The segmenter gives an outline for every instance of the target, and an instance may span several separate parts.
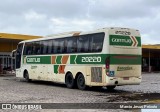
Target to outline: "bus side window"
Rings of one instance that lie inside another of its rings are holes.
[[[53,46],[52,48],[53,44],[53,41],[52,40],[48,40],[48,54],[51,54],[53,50],[52,51]]]
[[[85,36],[84,47],[84,52],[88,52],[89,48],[89,40],[88,35]]]
[[[61,51],[59,52],[64,53],[65,52],[65,48],[64,50],[65,46],[64,47],[65,43],[64,39],[62,39],[60,43],[60,47]]]
[[[64,41],[64,53],[68,53],[67,47],[68,49],[69,42],[68,38],[65,38]]]
[[[55,40],[52,40],[52,51],[51,51],[54,55],[55,51]]]
[[[36,53],[36,43],[34,41],[33,43],[32,46],[33,44],[32,49],[32,54],[35,55]]]
[[[75,38],[77,37],[73,38],[72,43],[72,48],[71,48],[73,53],[77,52],[77,38]]]
[[[90,38],[90,45],[89,50],[90,48],[90,52],[101,52],[102,50],[104,37],[104,33],[101,33],[97,34],[92,34],[92,36]]]
[[[55,41],[54,39],[53,46],[54,46],[53,49],[53,53],[55,53],[55,55],[58,51],[58,43],[57,38]]]
[[[31,55],[32,53],[32,43],[25,43],[25,50],[24,55]]]
[[[28,50],[27,55],[31,55],[31,50]]]
[[[78,38],[77,47],[78,52],[88,52],[89,48],[88,50],[89,46],[89,39],[88,35],[83,35]]]
[[[47,54],[48,52],[48,43],[45,39],[43,42],[42,40],[42,47],[43,45],[42,54]]]
[[[70,37],[68,38],[67,39],[67,53],[75,53],[77,50],[77,38],[75,37]]]
[[[81,40],[83,40],[79,37],[77,41],[77,52],[82,52],[82,44]]]
[[[62,39],[57,39],[58,43],[57,53],[64,53],[64,38]]]
[[[60,41],[61,40],[57,39],[57,53],[60,53],[61,48],[60,47]]]
[[[36,41],[38,42],[35,42],[35,54],[40,54],[40,41]]]

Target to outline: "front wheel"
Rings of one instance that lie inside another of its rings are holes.
[[[25,73],[24,77],[26,82],[30,82],[32,80],[28,78],[30,77],[29,76],[28,72],[25,72]]]
[[[117,86],[107,86],[107,90],[111,91],[115,89],[114,88]]]
[[[86,89],[85,80],[85,79],[83,75],[84,74],[79,74],[79,75],[77,79],[77,85],[78,89],[82,90]]]

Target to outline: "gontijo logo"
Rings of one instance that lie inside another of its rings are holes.
[[[135,47],[140,46],[140,37],[130,36],[115,35],[114,35],[110,35],[110,45],[124,46],[134,46]]]
[[[27,62],[40,62],[40,58],[27,58]]]
[[[112,38],[112,42],[119,42],[117,43],[121,42],[126,43],[131,43],[133,41],[130,39],[124,39]]]

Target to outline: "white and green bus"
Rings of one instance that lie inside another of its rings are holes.
[[[18,44],[16,56],[16,77],[25,78],[26,81],[37,80],[53,81],[54,82],[66,84],[67,88],[73,88],[77,86],[78,88],[83,90],[88,86],[97,86],[106,87],[109,89],[113,89],[117,86],[126,85],[135,85],[140,84],[141,80],[141,39],[139,31],[134,29],[126,28],[112,27],[110,28],[106,28],[100,29],[90,32],[77,32],[67,33],[56,35],[52,35],[47,37],[36,39],[23,41]]]

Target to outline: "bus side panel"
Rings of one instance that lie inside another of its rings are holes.
[[[82,65],[78,64],[80,65],[76,64],[73,64],[75,65],[71,64],[71,65],[67,65],[65,68],[65,73],[70,72],[71,72],[75,80],[77,74],[80,73],[82,73],[83,74],[85,79],[86,85],[88,85],[88,81],[87,76],[88,75],[86,70],[87,70],[86,66]],[[65,79],[65,78],[64,77],[64,79]],[[65,83],[65,80],[64,81]]]
[[[87,69],[87,81],[89,86],[102,86],[106,85],[106,78],[105,71],[105,67],[101,65],[96,65],[98,66],[93,65],[95,66],[90,66],[86,67]]]

